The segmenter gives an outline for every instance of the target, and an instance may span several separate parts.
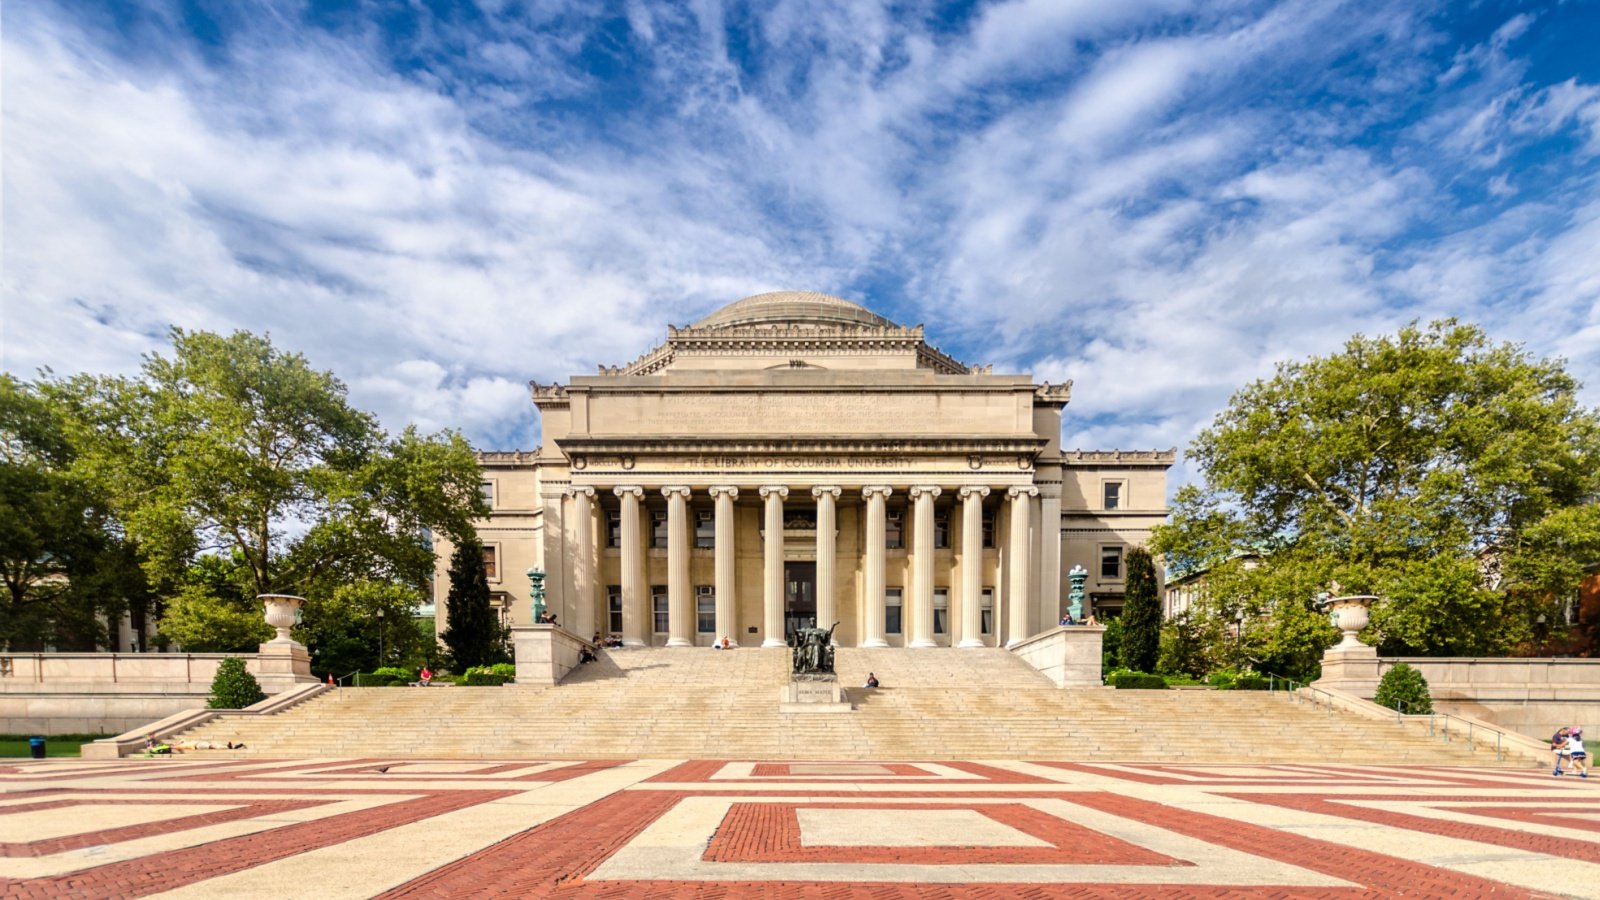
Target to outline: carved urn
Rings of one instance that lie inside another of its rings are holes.
[[[276,630],[277,636],[272,643],[294,643],[290,634],[292,628],[299,622],[299,611],[305,601],[302,597],[290,595],[274,594],[258,595],[258,599],[265,605],[265,621]]]
[[[1379,599],[1372,595],[1347,595],[1319,599],[1319,607],[1331,613],[1334,625],[1342,632],[1343,638],[1334,650],[1366,647],[1357,636],[1370,622],[1370,607]]]

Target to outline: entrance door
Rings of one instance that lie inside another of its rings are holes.
[[[786,638],[799,628],[809,626],[816,613],[816,562],[785,562],[785,605],[784,626]]]

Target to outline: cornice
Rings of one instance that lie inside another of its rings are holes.
[[[1090,467],[1110,464],[1123,465],[1158,465],[1164,467],[1173,465],[1176,460],[1176,448],[1165,450],[1082,450],[1062,451],[1060,459],[1062,465],[1072,467]]]
[[[1048,442],[1036,436],[1011,436],[1001,435],[904,439],[770,436],[726,437],[675,436],[629,437],[595,437],[573,436],[557,439],[554,443],[569,457],[585,454],[631,455],[643,454],[732,453],[758,454],[765,453],[868,453],[876,455],[923,455],[946,454],[1028,456],[1028,468]],[[979,458],[973,468],[1001,461]]]

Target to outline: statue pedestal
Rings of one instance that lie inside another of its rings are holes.
[[[1374,698],[1380,679],[1380,665],[1376,647],[1359,645],[1354,647],[1336,646],[1324,652],[1321,669],[1321,677],[1311,684],[1316,687],[1335,689],[1366,699]]]
[[[849,713],[854,709],[833,673],[793,675],[789,684],[780,689],[779,713],[816,714]]]
[[[318,679],[311,674],[309,652],[305,646],[288,639],[279,639],[260,644],[253,671],[263,691],[270,696],[282,693],[298,684],[315,683]]]

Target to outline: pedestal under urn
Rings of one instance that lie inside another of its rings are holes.
[[[272,594],[262,594],[257,597],[265,606],[265,621],[276,630],[277,636],[269,643],[295,643],[291,636],[291,630],[299,622],[299,610],[305,602],[304,598],[292,595]]]

